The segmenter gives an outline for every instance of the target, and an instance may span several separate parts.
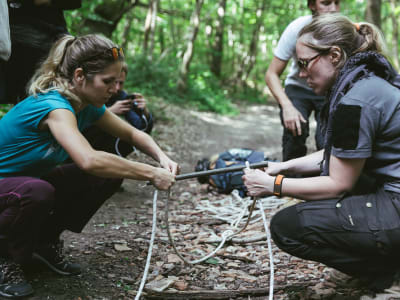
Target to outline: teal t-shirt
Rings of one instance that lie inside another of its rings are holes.
[[[39,123],[52,111],[56,109],[66,109],[71,111],[76,117],[79,130],[81,131],[99,119],[105,113],[105,106],[98,108],[91,105],[86,106],[83,110],[78,113],[75,112],[68,100],[56,91],[51,91],[45,94],[40,94],[35,97],[31,96],[14,106],[0,121],[0,178],[19,176],[26,176],[39,177],[67,159],[69,155],[58,143],[49,130],[43,131],[38,129]]]

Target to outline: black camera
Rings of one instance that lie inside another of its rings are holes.
[[[136,95],[134,94],[130,94],[126,96],[126,99],[130,99],[134,100],[132,102],[132,108],[134,109],[138,108],[137,106],[137,102],[135,101]]]

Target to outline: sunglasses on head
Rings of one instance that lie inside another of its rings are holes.
[[[111,54],[114,60],[114,61],[118,61],[120,59],[124,59],[124,53],[122,48],[113,47],[108,49],[107,49],[102,52],[96,54],[88,57],[86,58],[82,61],[81,62],[85,61],[89,61],[92,60],[97,57],[105,55]]]
[[[114,60],[116,60],[116,61],[120,58],[124,58],[124,53],[122,48],[112,47],[111,49]]]

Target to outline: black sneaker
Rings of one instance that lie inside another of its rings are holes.
[[[32,254],[32,258],[43,263],[52,270],[57,273],[63,275],[77,275],[81,273],[81,267],[79,264],[68,262],[65,257],[63,251],[63,240],[53,244],[48,244],[39,248]]]
[[[24,273],[20,265],[8,259],[0,258],[0,295],[7,298],[16,298],[25,297],[31,295],[34,291],[31,285],[27,282],[25,278]]]

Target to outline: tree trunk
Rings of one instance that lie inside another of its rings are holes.
[[[264,14],[268,0],[263,0],[261,7],[257,9],[257,14],[256,12],[257,17],[255,26],[253,30],[251,42],[250,41],[248,52],[245,52],[242,59],[239,69],[237,73],[236,78],[237,85],[245,86],[247,80],[253,68],[255,63],[258,50],[258,45],[259,35],[260,29],[264,21]]]
[[[172,15],[170,15],[168,19],[169,29],[170,29],[170,33],[169,33],[173,43],[173,45],[177,45],[177,41],[176,36],[177,36],[176,31],[176,27],[174,21],[174,16]],[[172,0],[169,0],[170,7],[172,8]]]
[[[126,22],[123,30],[123,34],[121,42],[121,47],[125,50],[127,47],[129,40],[129,34],[132,24],[134,16],[132,12],[128,12],[126,18]]]
[[[180,91],[185,91],[187,87],[187,78],[190,66],[190,63],[193,56],[194,49],[194,45],[197,35],[199,29],[200,21],[200,16],[201,10],[204,0],[196,0],[196,6],[195,10],[192,15],[191,20],[191,32],[187,44],[186,50],[183,56],[182,66],[181,64],[179,79],[177,84]]]
[[[91,19],[85,19],[83,25],[88,28],[88,32],[93,33],[101,33],[110,38],[118,25],[120,21],[127,12],[131,11],[132,8],[138,4],[137,0],[126,1],[122,0],[115,1],[105,1],[95,8],[95,14],[99,16],[105,20]]]
[[[150,0],[148,10],[145,22],[144,35],[144,40],[143,51],[145,55],[146,56],[147,56],[149,60],[152,60],[153,52],[154,48],[155,32],[157,16],[158,6],[159,0]]]
[[[226,0],[220,0],[217,11],[218,13],[217,25],[215,28],[215,35],[214,42],[212,47],[211,71],[219,78],[221,74],[223,55],[224,28],[226,4]]]
[[[367,3],[366,11],[365,15],[366,21],[374,24],[379,28],[381,28],[381,0],[368,0]]]
[[[393,27],[392,38],[392,52],[393,62],[397,70],[400,66],[399,57],[399,49],[398,45],[399,35],[399,30],[398,26],[399,26],[397,19],[398,18],[398,14],[396,14],[396,6],[400,5],[400,0],[390,0],[391,13],[392,29]]]

